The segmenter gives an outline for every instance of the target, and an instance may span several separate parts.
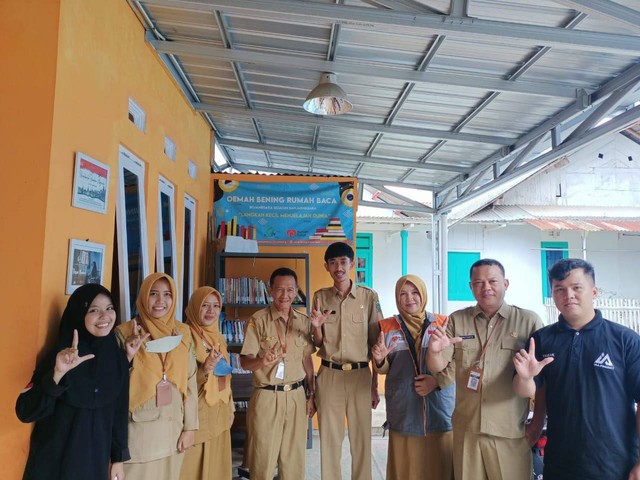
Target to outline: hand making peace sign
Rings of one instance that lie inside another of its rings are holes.
[[[131,362],[138,351],[144,342],[150,337],[150,333],[146,333],[141,336],[142,328],[133,318],[133,332],[125,341],[125,348],[128,361]]]
[[[72,343],[71,347],[61,350],[56,356],[53,379],[57,384],[66,373],[82,363],[95,357],[93,354],[88,354],[81,357],[78,354],[78,333],[76,329],[74,329]]]

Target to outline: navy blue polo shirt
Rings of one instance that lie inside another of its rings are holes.
[[[602,318],[601,312],[596,310],[595,318],[579,331],[573,330],[561,316],[557,323],[540,329],[532,335],[535,340],[537,359],[553,356],[555,361],[546,366],[535,380],[538,386],[546,384],[547,426],[548,441],[545,450],[544,480],[627,480],[629,472],[638,459],[638,440],[634,404],[640,400],[640,336],[628,328]]]

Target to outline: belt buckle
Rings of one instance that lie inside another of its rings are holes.
[[[286,392],[290,391],[292,390],[292,386],[291,384],[287,384],[283,386],[283,391]]]
[[[343,371],[349,371],[353,368],[351,363],[347,363],[349,364],[344,364],[341,366]]]

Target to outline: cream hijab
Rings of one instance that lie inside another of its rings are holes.
[[[219,330],[219,326],[217,321],[211,325],[205,326],[200,324],[200,311],[204,302],[209,295],[215,295],[222,306],[222,300],[221,295],[216,289],[206,286],[197,289],[192,295],[186,310],[187,323],[193,332],[193,336],[195,344],[196,358],[199,364],[203,364],[209,355],[208,349],[212,348],[222,353],[224,358],[229,362],[229,356],[225,340]],[[213,407],[219,400],[227,404],[231,399],[230,375],[223,377],[218,377],[210,373],[204,385],[205,397],[206,404]]]

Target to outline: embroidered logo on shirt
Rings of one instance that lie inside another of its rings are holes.
[[[594,366],[612,370],[614,369],[614,366],[610,358],[609,354],[605,354],[604,352],[594,361]]]

